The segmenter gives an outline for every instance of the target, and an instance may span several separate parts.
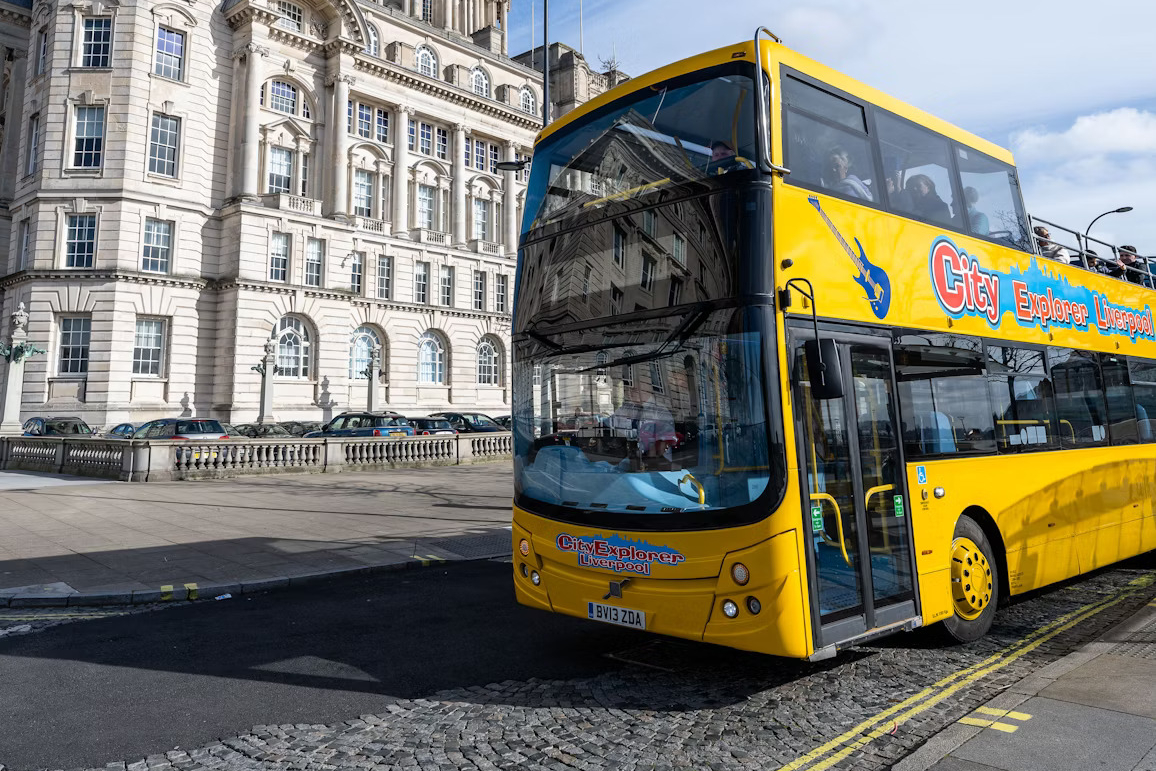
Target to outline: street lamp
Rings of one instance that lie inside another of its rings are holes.
[[[1091,228],[1095,223],[1099,219],[1102,217],[1112,213],[1124,213],[1132,211],[1134,207],[1128,206],[1124,206],[1119,208],[1102,213],[1093,219],[1085,231],[1085,237],[1087,237]]]

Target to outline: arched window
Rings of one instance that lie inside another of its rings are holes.
[[[377,30],[373,25],[368,25],[368,42],[364,51],[368,56],[379,57],[379,40]]]
[[[438,67],[438,63],[436,55],[429,47],[423,45],[417,48],[415,54],[417,69],[420,74],[430,77],[437,77]]]
[[[310,378],[311,347],[308,327],[299,317],[285,316],[280,321],[273,335],[277,341],[277,364],[280,376],[304,379]]]
[[[488,75],[480,68],[475,68],[471,74],[471,79],[472,89],[475,94],[481,96],[486,97],[490,97],[490,81]]]
[[[521,109],[525,112],[531,114],[536,114],[537,110],[535,96],[532,90],[526,87],[522,87],[520,96],[521,102]]]
[[[491,340],[483,339],[477,349],[477,381],[479,385],[485,385],[496,386],[501,384],[501,378],[500,359],[497,348]]]
[[[373,349],[382,347],[381,339],[373,328],[366,326],[361,326],[355,330],[351,338],[350,351],[350,380],[366,380],[371,361]]]
[[[419,340],[418,363],[418,382],[425,384],[444,385],[446,381],[445,374],[445,350],[438,336],[432,332],[426,332]]]
[[[282,81],[274,80],[269,83],[270,92],[269,107],[274,110],[294,115],[298,113],[298,89],[291,84]]]

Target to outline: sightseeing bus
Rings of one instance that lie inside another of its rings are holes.
[[[537,139],[525,206],[513,327],[514,579],[518,602],[543,610],[770,654],[819,659],[878,635],[938,623],[958,641],[976,640],[989,629],[999,601],[1155,548],[1156,346],[1148,287],[1042,257],[1034,243],[1009,152],[792,51],[762,30],[753,41],[703,54],[633,79],[554,122]]]

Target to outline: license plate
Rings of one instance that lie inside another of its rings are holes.
[[[594,602],[588,602],[588,619],[640,629],[646,629],[645,613],[641,611]]]
[[[389,437],[399,437],[406,436],[406,432],[394,432],[393,431],[389,432]]]

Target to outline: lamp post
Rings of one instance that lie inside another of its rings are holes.
[[[543,0],[544,4],[544,27],[543,48],[544,52],[543,69],[544,74],[543,79],[543,116],[544,126],[548,125],[550,121],[550,76],[549,43],[548,10],[549,0]]]
[[[1124,213],[1132,211],[1134,207],[1128,206],[1124,206],[1119,208],[1102,213],[1094,218],[1086,229],[1084,235],[1086,241],[1091,228],[1095,223],[1099,219],[1109,214],[1116,213]]]

